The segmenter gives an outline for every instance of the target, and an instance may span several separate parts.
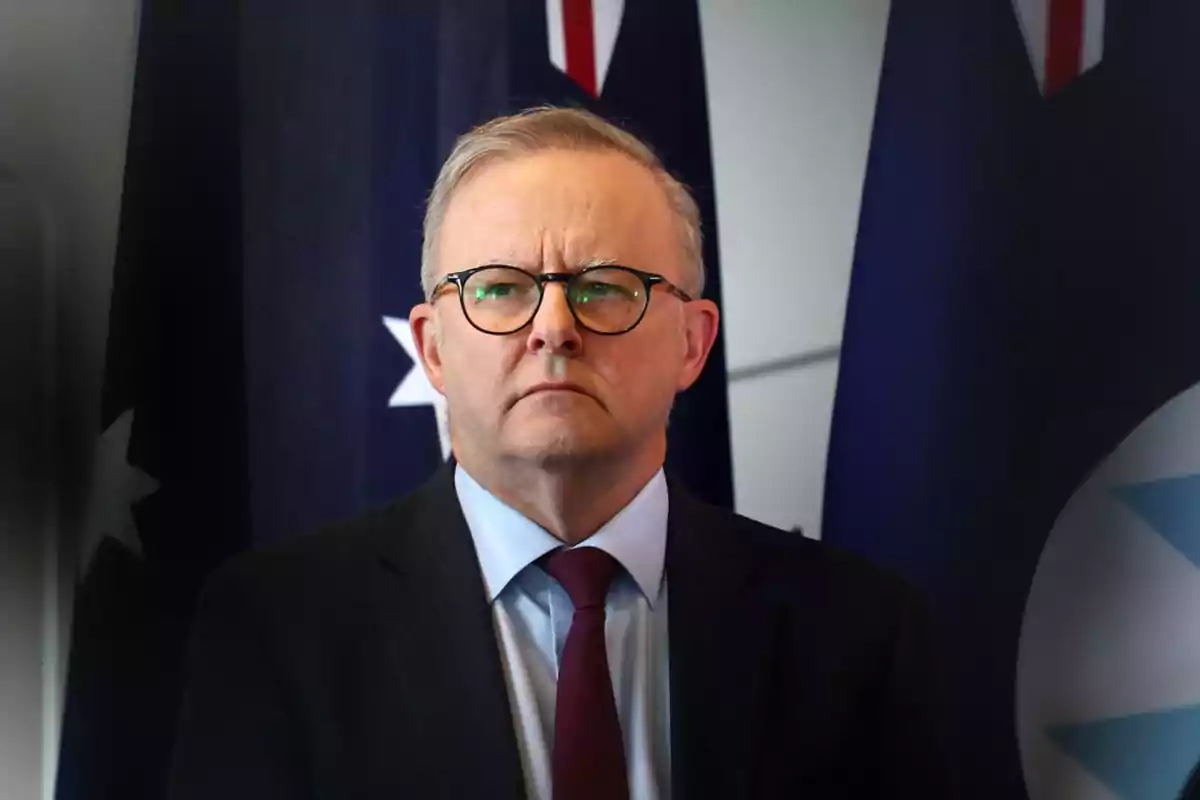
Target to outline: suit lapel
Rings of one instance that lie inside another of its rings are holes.
[[[498,642],[475,549],[459,504],[453,482],[454,462],[450,461],[433,479],[401,504],[406,518],[394,530],[381,532],[376,545],[398,602],[388,624],[397,676],[413,676],[412,660],[419,659],[421,709],[397,709],[397,713],[420,713],[423,722],[421,759],[437,762],[421,764],[421,772],[437,776],[441,796],[484,797],[517,800],[526,794]]]
[[[475,549],[453,487],[453,461],[427,484],[399,505],[395,523],[377,534],[374,546],[387,575],[392,613],[383,614],[397,681],[415,674],[421,676],[420,708],[396,707],[394,714],[418,714],[425,726],[421,749],[424,773],[438,776],[442,795],[520,800],[526,793],[499,647]],[[709,797],[745,798],[752,791],[762,732],[778,612],[762,595],[756,567],[733,542],[730,532],[719,522],[722,512],[703,505],[671,481],[666,564],[669,604],[672,796],[679,800]],[[396,687],[396,696],[411,697],[413,693]]]
[[[719,523],[721,511],[702,505],[673,481],[670,485],[670,505],[666,565],[669,594],[669,646],[673,797],[684,799],[706,797],[739,798],[749,796],[755,780],[755,754],[761,751],[763,716],[778,612],[760,595],[755,566],[732,541],[732,534]]]

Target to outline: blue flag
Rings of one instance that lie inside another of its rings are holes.
[[[146,1],[142,5],[137,69],[107,343],[101,445],[107,513],[91,529],[76,599],[57,793],[60,798],[159,798],[170,752],[191,603],[206,573],[235,552],[299,534],[387,502],[422,483],[448,454],[436,396],[414,357],[406,315],[421,298],[419,271],[423,202],[457,135],[492,116],[543,103],[587,107],[645,139],[697,197],[705,226],[706,296],[721,299],[699,19],[694,0],[654,3],[574,2],[330,3],[298,0],[283,13],[269,4]],[[669,433],[669,467],[702,498],[729,507],[732,496],[723,345],[718,341],[704,375],[676,404]]]
[[[1166,0],[1086,2],[934,2],[892,6],[851,285],[827,473],[824,537],[902,571],[928,589],[940,615],[952,729],[967,797],[1178,799],[1200,759],[1200,639],[1193,630],[1200,603],[1200,231],[1195,221],[1200,135],[1200,66],[1190,54],[1200,30],[1200,6]]]

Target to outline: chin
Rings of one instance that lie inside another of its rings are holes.
[[[616,450],[613,443],[591,433],[580,431],[543,431],[524,431],[506,450],[520,460],[537,463],[544,466],[566,465],[604,458]]]

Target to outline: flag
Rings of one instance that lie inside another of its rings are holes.
[[[1189,55],[1200,29],[1200,6],[1166,0],[1040,3],[933,1],[892,6],[853,269],[826,480],[824,538],[904,572],[930,593],[941,627],[951,731],[966,797],[994,799],[1179,798],[1200,758],[1200,640],[1191,623],[1200,607],[1200,289],[1200,229],[1194,222],[1200,167],[1199,67]]]
[[[646,139],[696,195],[706,230],[707,297],[721,298],[698,12],[692,0],[637,4],[567,0],[548,2],[331,3],[296,0],[283,15],[269,5],[217,0],[148,0],[142,5],[137,68],[111,305],[92,518],[80,560],[57,791],[62,799],[159,797],[170,753],[190,611],[197,588],[214,566],[241,550],[285,539],[388,502],[423,482],[448,454],[442,402],[416,360],[406,315],[421,298],[419,268],[424,198],[457,136],[492,116],[543,103],[588,107]],[[729,507],[732,493],[723,351],[719,341],[704,375],[676,404],[669,433],[669,466],[701,497]]]
[[[206,571],[252,540],[248,508],[243,315],[240,140],[234,7],[229,2],[175,3],[143,2],[113,280],[97,442],[83,536],[77,547],[78,578],[74,594],[56,793],[62,800],[161,798],[181,682],[191,600]]]

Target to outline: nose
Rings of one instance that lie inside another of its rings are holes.
[[[533,319],[527,343],[527,349],[532,353],[540,353],[544,351],[550,354],[578,354],[582,348],[582,338],[568,303],[565,285],[557,283],[550,283],[545,286],[544,295],[539,308]]]

